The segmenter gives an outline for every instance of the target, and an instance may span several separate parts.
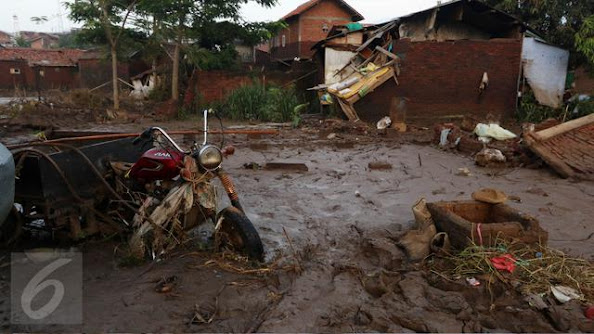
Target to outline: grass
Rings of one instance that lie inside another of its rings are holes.
[[[299,123],[300,111],[304,109],[304,104],[301,104],[294,88],[295,87],[280,87],[272,85],[263,85],[256,81],[251,84],[242,86],[234,90],[225,100],[214,107],[219,110],[222,116],[235,120],[263,121],[278,122],[288,122]]]

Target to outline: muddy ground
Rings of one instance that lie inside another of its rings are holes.
[[[238,149],[223,165],[234,178],[246,212],[261,234],[266,250],[266,269],[250,275],[232,272],[209,260],[221,261],[221,256],[186,246],[157,263],[147,263],[129,267],[118,265],[117,240],[94,240],[76,246],[84,252],[84,325],[71,327],[45,327],[43,331],[193,332],[505,332],[593,331],[592,322],[585,319],[580,303],[572,302],[555,308],[552,317],[535,310],[508,286],[470,287],[462,280],[447,280],[427,270],[427,263],[411,264],[396,244],[399,236],[413,224],[412,205],[423,196],[429,201],[469,199],[472,192],[483,187],[497,188],[520,199],[511,206],[536,217],[549,233],[549,245],[564,250],[572,255],[594,260],[594,205],[594,183],[561,180],[549,169],[488,169],[475,167],[472,158],[442,151],[429,145],[413,144],[419,140],[404,137],[392,139],[342,134],[330,139],[314,130],[284,130],[280,136],[256,139],[240,135],[226,138]],[[3,330],[40,330],[32,327],[11,328],[9,322],[9,268],[5,265],[1,270],[0,322]],[[309,172],[273,171],[243,168],[248,163],[276,162],[304,162]],[[169,293],[155,293],[155,282],[174,275],[177,283]],[[385,171],[368,170],[368,162],[389,162],[393,168]],[[459,177],[456,173],[460,167],[468,167],[473,175]],[[107,128],[140,129],[143,123]],[[169,128],[188,127],[173,122]],[[27,132],[12,133],[12,139]]]

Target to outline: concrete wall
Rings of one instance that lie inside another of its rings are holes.
[[[65,89],[78,87],[79,83],[78,76],[78,72],[76,67],[31,67],[24,61],[0,61],[0,89],[14,89],[15,87],[30,89],[38,89],[37,84],[42,89]],[[10,69],[20,69],[20,74],[11,74]],[[43,76],[35,74],[40,71],[43,71]]]
[[[565,89],[565,85],[567,76],[567,70],[569,59],[569,51],[544,43],[530,37],[525,37],[524,40],[522,53],[523,73],[533,91],[536,98],[541,104],[556,108],[561,106]]]
[[[513,117],[516,111],[517,91],[521,61],[522,39],[496,39],[487,41],[423,42],[413,42],[405,39],[396,41],[394,50],[402,58],[402,68],[398,86],[383,86],[360,101],[355,106],[361,118],[367,121],[376,121],[390,113],[389,106],[394,97],[407,97],[407,122],[434,124],[440,117],[470,114],[483,117],[489,114],[503,118]],[[488,89],[480,96],[478,89],[484,72],[487,72],[490,80]]]

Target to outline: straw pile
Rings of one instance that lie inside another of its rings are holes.
[[[447,270],[434,270],[455,278],[482,276],[486,275],[490,277],[490,283],[497,280],[518,288],[523,294],[544,294],[550,291],[551,286],[561,285],[576,289],[584,296],[584,301],[594,302],[594,264],[584,259],[570,257],[560,251],[540,245],[517,245],[500,243],[494,248],[486,248],[481,246],[473,245],[456,254],[445,258]],[[491,259],[505,254],[511,254],[516,260],[516,268],[513,273],[501,272],[494,268]]]

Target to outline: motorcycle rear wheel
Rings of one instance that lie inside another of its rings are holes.
[[[218,233],[220,237],[220,243],[225,246],[229,246],[234,250],[248,256],[248,258],[262,262],[264,253],[262,243],[259,234],[247,216],[240,210],[232,206],[229,206],[221,211],[217,216],[217,222],[223,217]]]

